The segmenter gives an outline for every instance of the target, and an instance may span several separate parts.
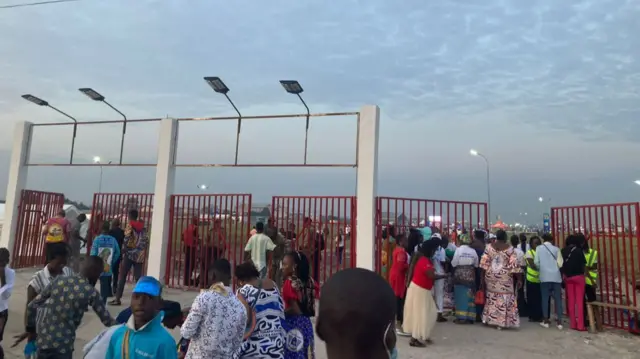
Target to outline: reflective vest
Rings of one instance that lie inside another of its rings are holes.
[[[526,273],[526,280],[532,283],[540,283],[539,276],[539,271],[538,271],[533,268],[529,266],[527,266]],[[531,249],[527,252],[531,255],[532,259],[535,259],[535,250]]]
[[[588,252],[587,252],[585,256],[586,260],[586,264],[589,268],[593,266],[597,263],[598,251],[590,248]],[[598,269],[588,271],[589,275],[585,277],[585,283],[588,285],[594,285],[594,283],[598,276]]]

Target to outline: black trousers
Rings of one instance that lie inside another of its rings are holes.
[[[40,350],[40,348],[37,352],[37,354],[36,358],[39,359],[72,359],[73,357],[72,353],[69,353],[63,354],[53,349],[44,349]]]
[[[396,297],[397,310],[397,314],[396,318],[399,323],[402,324],[403,322],[403,315],[405,299],[406,298]]]
[[[542,298],[540,286],[540,283],[534,283],[527,281],[526,284],[527,296],[527,300],[528,316],[530,320],[534,322],[538,322],[542,321],[543,317],[542,312]]]

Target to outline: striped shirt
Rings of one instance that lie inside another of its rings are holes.
[[[43,269],[35,273],[32,278],[28,285],[34,289],[37,294],[39,294],[49,285],[51,281],[57,277],[51,275],[47,266]],[[36,323],[41,323],[43,319],[46,315],[46,308],[42,307],[38,309],[36,316]],[[64,267],[61,275],[65,276],[69,276],[73,275],[72,269],[68,267]]]

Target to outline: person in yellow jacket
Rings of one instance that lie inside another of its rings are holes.
[[[584,312],[587,317],[587,302],[592,302],[597,301],[596,292],[598,273],[598,251],[590,247],[586,237],[582,234],[577,234],[578,238],[582,246],[586,260],[585,287],[585,291]],[[595,323],[598,330],[602,330],[601,315],[597,306],[593,306]]]
[[[535,265],[536,248],[541,244],[540,237],[535,236],[530,239],[530,249],[525,253],[526,267],[526,301],[528,310],[529,320],[531,322],[542,322],[543,318],[542,307],[542,298],[538,268]]]

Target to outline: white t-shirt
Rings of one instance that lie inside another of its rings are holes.
[[[344,235],[338,235],[336,238],[337,242],[337,246],[341,248],[344,247]]]
[[[517,260],[520,266],[525,266],[525,261],[524,256],[525,258],[525,253],[519,248],[521,247],[515,247],[514,249],[516,253],[517,257]]]
[[[262,233],[257,233],[252,235],[245,247],[245,252],[251,252],[251,258],[254,264],[259,271],[266,267],[267,263],[266,254],[267,251],[272,251],[276,246],[268,236]]]
[[[479,261],[477,253],[474,249],[467,245],[461,245],[455,252],[451,263],[453,267],[473,265],[474,267],[478,267]]]

